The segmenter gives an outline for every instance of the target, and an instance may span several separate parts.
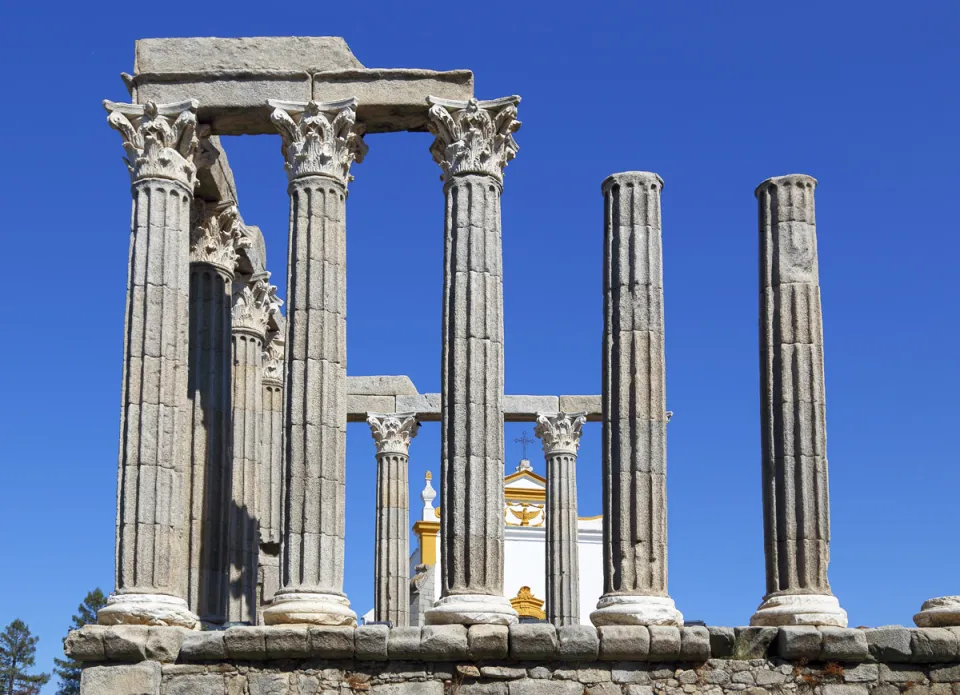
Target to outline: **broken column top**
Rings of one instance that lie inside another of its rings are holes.
[[[196,38],[143,39],[136,42],[134,75],[123,75],[135,103],[172,103],[188,98],[199,100],[198,120],[211,126],[212,132],[219,135],[270,134],[276,133],[269,120],[268,99],[300,102],[338,100],[355,96],[360,101],[357,116],[368,132],[425,131],[427,122],[427,96],[464,101],[473,97],[473,73],[468,70],[441,71],[401,68],[366,68],[353,54],[342,37],[292,37]]]

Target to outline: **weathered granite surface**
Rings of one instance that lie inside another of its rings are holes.
[[[116,589],[97,618],[103,624],[154,624],[194,626],[198,618],[188,609],[186,560],[188,528],[186,506],[189,416],[187,389],[189,349],[190,259],[190,221],[197,167],[196,102],[142,106],[104,102],[110,125],[121,134],[131,180],[132,206],[122,393],[116,541]]]
[[[376,447],[377,470],[376,475],[375,567],[374,586],[374,615],[376,621],[388,621],[393,625],[399,627],[408,625],[410,596],[409,575],[409,488],[408,473],[409,447],[419,428],[415,413],[371,414],[367,418]]]
[[[356,628],[304,627],[232,628],[226,631],[197,632],[174,628],[88,626],[70,634],[66,642],[67,654],[85,663],[82,695],[306,695],[362,693],[389,695],[494,693],[504,695],[568,693],[579,695],[780,695],[957,695],[960,691],[960,631],[956,629],[769,627],[758,628],[609,626],[603,627],[527,624],[508,627],[495,625],[410,627],[390,630],[380,625]]]
[[[420,422],[438,422],[441,418],[440,393],[418,394],[414,388],[413,393],[392,393],[393,386],[387,385],[380,391],[375,391],[370,382],[359,383],[355,380],[392,379],[409,379],[406,377],[351,377],[347,378],[347,422],[365,422],[367,412],[417,412]],[[601,418],[601,395],[551,395],[541,396],[505,394],[503,398],[503,422],[536,422],[538,412],[547,411],[586,412],[587,422],[599,422]]]
[[[269,276],[265,273],[256,276],[240,278],[233,285],[233,336],[232,343],[233,373],[233,433],[230,506],[227,515],[227,541],[229,557],[229,569],[226,576],[228,603],[228,622],[255,624],[257,616],[257,596],[260,530],[261,464],[261,431],[263,423],[263,346],[272,315],[278,311],[281,302],[276,296],[277,288],[269,283]]]
[[[263,416],[260,439],[260,490],[259,531],[260,553],[258,582],[259,586],[259,602],[261,609],[271,601],[280,585],[279,555],[282,532],[282,514],[284,479],[283,444],[283,402],[284,388],[283,359],[285,347],[286,322],[278,313],[274,315],[274,324],[267,336],[262,355],[262,410]]]
[[[441,598],[426,614],[427,623],[515,623],[517,614],[503,595],[504,529],[503,518],[503,445],[504,357],[501,216],[500,202],[504,168],[519,150],[511,134],[520,128],[516,106],[519,96],[484,103],[475,100],[452,102],[431,97],[430,128],[436,137],[429,151],[441,168],[445,203],[444,263],[441,376],[441,449],[440,482],[445,497],[441,510]]]
[[[230,454],[232,442],[232,384],[231,319],[232,287],[240,251],[251,243],[242,233],[239,213],[234,203],[219,204],[195,202],[191,232],[188,384],[189,457],[187,510],[189,517],[187,579],[189,608],[205,623],[221,624],[227,621],[228,586],[224,579],[228,573],[227,527],[219,521],[227,515],[232,466]]]
[[[345,204],[352,163],[362,160],[366,149],[355,123],[355,100],[333,103],[276,103],[271,118],[282,137],[290,203],[287,334],[286,345],[284,464],[286,497],[282,550],[282,585],[262,617],[267,624],[304,623],[354,625],[356,618],[343,591],[346,417],[346,243]]]
[[[546,466],[546,519],[547,527],[545,543],[546,591],[547,620],[555,626],[576,625],[580,623],[579,604],[579,571],[576,464],[582,428],[586,420],[585,413],[561,413],[540,413],[534,433],[542,442]]]
[[[632,171],[613,174],[603,182],[604,210],[604,304],[602,390],[603,427],[602,462],[604,593],[590,619],[595,625],[632,624],[683,625],[683,619],[667,591],[666,389],[660,194],[664,183],[656,173]]]
[[[761,433],[764,528],[767,592],[751,623],[757,625],[814,624],[846,627],[847,615],[831,592],[828,575],[830,531],[823,344],[814,195],[817,182],[813,177],[801,174],[769,178],[755,190],[759,208]]]
[[[473,74],[468,70],[439,71],[401,68],[365,68],[352,53],[344,40],[338,37],[267,37],[223,38],[194,37],[138,40],[133,74],[122,75],[136,103],[199,100],[199,118],[215,135],[273,134],[267,100],[328,102],[349,98],[359,98],[357,117],[368,132],[424,131],[427,125],[427,95],[462,101],[473,97]]]

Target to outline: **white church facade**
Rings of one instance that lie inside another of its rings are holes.
[[[535,472],[529,460],[522,459],[515,472],[504,477],[504,593],[522,620],[545,620],[546,574],[545,540],[546,536],[546,479]],[[432,475],[427,471],[424,488],[421,493],[422,507],[420,518],[413,526],[415,546],[410,558],[411,596],[410,625],[424,625],[423,614],[441,596],[438,569],[443,560],[441,553],[439,507],[434,504],[437,494],[432,485]],[[591,624],[589,618],[603,592],[602,561],[602,517],[598,515],[578,518],[579,583],[581,624]],[[372,610],[362,617],[367,622],[374,620]]]

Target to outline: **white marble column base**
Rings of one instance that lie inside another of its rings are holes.
[[[674,601],[670,597],[626,594],[610,594],[600,598],[595,611],[591,613],[590,620],[597,627],[609,625],[658,625],[683,627],[683,615],[676,609]]]
[[[919,627],[937,627],[960,626],[960,596],[945,596],[931,599],[924,602],[920,612],[914,616],[914,622]]]
[[[832,595],[810,594],[784,594],[768,598],[760,606],[751,618],[750,626],[776,626],[805,625],[847,627],[848,622],[847,614],[840,606],[838,599]]]
[[[200,629],[199,619],[190,611],[185,599],[165,594],[131,593],[115,594],[109,596],[106,606],[97,612],[97,622],[101,625],[138,625],[183,627],[189,629]]]
[[[264,623],[268,625],[294,625],[298,624],[332,626],[356,626],[356,615],[350,608],[349,600],[344,596],[335,594],[291,591],[291,592],[278,591],[269,607],[265,608],[262,614]]]
[[[425,622],[430,625],[453,624],[469,625],[478,624],[509,625],[518,623],[518,617],[509,600],[502,596],[486,595],[468,595],[453,595],[440,598],[433,607],[425,612]]]

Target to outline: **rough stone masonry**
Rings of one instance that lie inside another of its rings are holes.
[[[755,191],[759,207],[761,447],[767,591],[748,628],[688,626],[667,592],[667,407],[662,259],[661,177],[650,171],[615,172],[604,181],[604,276],[601,394],[575,396],[505,395],[501,207],[505,167],[518,153],[518,96],[478,100],[471,72],[364,67],[340,38],[332,37],[152,39],[137,42],[134,75],[123,75],[133,103],[103,102],[126,152],[133,200],[124,345],[114,591],[95,624],[70,633],[64,651],[83,663],[82,695],[277,695],[446,693],[638,695],[808,693],[815,695],[960,695],[960,596],[931,597],[914,618],[918,627],[850,628],[828,581],[829,521],[824,362],[813,177],[797,174],[767,179]],[[441,393],[421,395],[404,376],[348,376],[346,328],[346,190],[367,150],[366,133],[431,131],[430,156],[440,165],[445,205]],[[546,623],[522,623],[503,593],[503,421],[536,422],[547,460]],[[244,222],[220,134],[277,134],[290,199],[286,318],[269,278],[263,234]],[[383,623],[358,626],[344,584],[345,435],[348,422],[368,422],[377,450],[375,613]],[[441,423],[441,598],[411,625],[408,553],[409,445],[421,421]],[[602,422],[604,592],[588,624],[580,624],[576,544],[576,455],[584,421]]]
[[[364,693],[375,695],[461,695],[482,694],[509,695],[791,695],[957,695],[960,691],[960,629],[883,627],[866,629],[803,626],[781,627],[693,627],[618,625],[597,628],[581,625],[556,628],[551,624],[514,625],[442,625],[391,629],[384,625],[345,627],[248,627],[206,632],[165,627],[125,626],[89,626],[70,634],[66,644],[67,653],[84,662],[83,693],[135,695],[306,695]]]

